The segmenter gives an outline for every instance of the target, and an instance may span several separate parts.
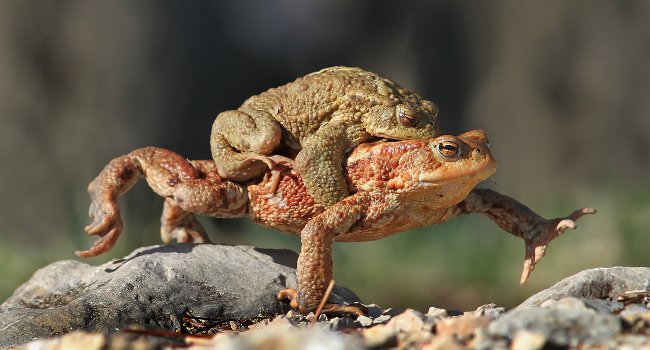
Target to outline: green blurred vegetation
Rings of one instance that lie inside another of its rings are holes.
[[[469,310],[490,302],[511,308],[537,291],[583,269],[615,265],[647,265],[650,246],[647,238],[650,225],[650,186],[641,188],[618,190],[610,189],[607,197],[594,195],[579,199],[569,199],[553,194],[536,204],[525,203],[546,218],[565,215],[581,206],[593,206],[599,209],[598,215],[581,218],[576,231],[569,231],[552,243],[545,258],[540,263],[526,286],[518,286],[522,266],[523,245],[520,239],[505,233],[487,218],[474,214],[455,218],[446,223],[417,229],[372,242],[335,244],[335,278],[338,283],[354,290],[367,302],[376,303],[384,307],[416,308],[425,311],[430,306],[461,310]],[[37,269],[58,259],[74,259],[73,251],[87,247],[93,239],[85,237],[81,229],[85,218],[79,217],[74,220],[80,224],[74,231],[54,233],[57,237],[47,249],[31,250],[23,243],[3,237],[0,241],[0,274],[5,277],[0,280],[0,299],[4,300]],[[125,231],[113,250],[105,256],[82,260],[88,263],[99,264],[125,255],[137,247],[159,243],[157,214],[162,206],[162,200],[151,194],[142,196],[148,189],[142,183],[122,199]],[[220,219],[200,218],[215,243],[253,245],[262,247],[299,250],[299,241],[297,237],[259,226],[245,219]],[[129,212],[144,206],[148,208],[146,215],[135,217]]]

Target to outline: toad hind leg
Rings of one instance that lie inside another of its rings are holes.
[[[196,169],[183,157],[170,151],[152,147],[146,147],[113,159],[88,186],[88,190],[91,200],[89,215],[93,221],[84,229],[91,235],[96,235],[100,237],[89,250],[75,252],[78,256],[87,257],[99,255],[111,249],[122,231],[122,223],[117,198],[126,192],[136,183],[139,178],[146,178],[150,186],[154,191],[162,196],[168,196],[173,185],[183,179],[197,177]]]
[[[163,243],[168,244],[175,240],[180,243],[192,242],[197,243],[211,243],[211,242],[204,228],[193,213],[186,211],[179,207],[176,201],[171,198],[166,198],[164,204],[161,219],[161,223],[160,232]]]
[[[126,155],[113,159],[89,185],[88,190],[92,200],[89,213],[93,222],[84,229],[89,233],[100,237],[89,250],[75,252],[82,257],[97,256],[111,249],[123,229],[117,199],[136,183],[139,178],[144,178],[154,192],[163,197],[174,200],[165,204],[167,211],[163,218],[162,237],[165,242],[175,237],[180,241],[209,242],[201,226],[190,213],[198,213],[212,216],[229,217],[246,216],[248,209],[248,197],[246,188],[240,184],[225,180],[218,175],[213,161],[190,161],[171,151],[153,147],[149,147],[136,150]],[[179,227],[181,231],[173,232]]]
[[[280,144],[282,137],[282,131],[279,123],[272,116],[265,112],[254,110],[250,114],[237,110],[229,110],[219,114],[213,123],[210,142],[212,154],[220,176],[233,181],[247,181],[260,175],[267,169],[272,169],[275,163],[266,156],[273,152]]]

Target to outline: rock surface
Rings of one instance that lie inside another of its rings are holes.
[[[553,286],[538,293],[532,296],[517,307],[524,308],[534,306],[538,306],[548,300],[557,300],[566,297],[586,298],[597,299],[614,299],[620,294],[626,291],[639,290],[650,290],[650,267],[612,267],[608,268],[598,268],[585,270],[564,279]]]
[[[489,335],[506,338],[521,332],[527,332],[540,335],[556,346],[569,346],[574,347],[580,344],[593,345],[602,344],[615,337],[621,330],[621,321],[616,315],[600,313],[586,306],[584,302],[578,299],[570,297],[546,304],[542,307],[525,308],[513,310],[491,323],[488,328]]]
[[[8,299],[0,307],[0,348],[22,344],[37,338],[57,336],[76,330],[103,332],[114,332],[132,324],[152,325],[167,330],[179,330],[184,315],[216,319],[236,319],[288,312],[288,305],[275,301],[275,293],[284,288],[296,288],[295,271],[297,254],[288,250],[273,250],[250,247],[201,244],[178,244],[167,246],[154,246],[137,249],[127,257],[98,266],[92,266],[73,260],[56,262],[39,270]],[[347,301],[358,301],[358,297],[348,290],[336,287],[333,292]]]
[[[174,246],[142,248],[123,259],[95,267],[72,261],[58,262],[38,271],[30,281],[22,286],[0,308],[0,348],[27,342],[32,338],[68,333],[62,337],[29,343],[29,349],[60,350],[81,348],[103,350],[131,348],[152,349],[186,348],[191,349],[297,349],[309,347],[339,349],[419,348],[428,349],[488,349],[599,348],[650,348],[650,268],[617,268],[587,270],[570,277],[535,295],[518,307],[508,311],[491,303],[464,313],[431,307],[426,314],[412,309],[400,311],[367,304],[368,315],[359,317],[302,315],[292,310],[278,316],[272,314],[286,312],[286,306],[275,301],[274,294],[279,289],[295,286],[295,253],[283,250],[265,250],[253,248],[187,244]],[[340,288],[336,292],[352,301],[359,300],[350,292]],[[146,326],[126,327],[134,322]]]

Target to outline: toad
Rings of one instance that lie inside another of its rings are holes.
[[[83,257],[95,256],[110,250],[123,229],[117,199],[140,178],[145,178],[154,192],[166,198],[162,217],[161,235],[164,242],[209,242],[209,238],[193,213],[218,217],[248,217],[260,224],[300,236],[301,248],[297,264],[297,290],[284,290],[278,295],[292,299],[292,304],[304,313],[315,309],[324,297],[332,276],[332,245],[334,241],[367,241],[377,239],[409,229],[443,222],[462,214],[477,213],[485,215],[506,231],[524,240],[526,249],[521,284],[525,283],[536,264],[544,256],[548,243],[569,228],[575,228],[575,221],[583,215],[596,212],[591,208],[580,209],[563,218],[544,219],[516,200],[488,189],[474,189],[476,185],[493,174],[497,165],[489,150],[485,132],[471,131],[458,136],[442,136],[431,139],[365,143],[354,148],[344,160],[344,173],[350,196],[327,208],[319,203],[307,192],[300,173],[289,166],[280,171],[276,188],[271,190],[272,176],[270,170],[256,182],[244,184],[226,180],[220,176],[213,161],[190,161],[171,151],[152,147],[139,149],[111,161],[90,184],[88,189],[92,199],[89,215],[94,219],[85,231],[100,237],[90,249],[76,253]],[[326,311],[351,311],[345,305],[328,304]]]
[[[213,123],[211,135],[211,151],[219,175],[232,181],[245,181],[257,177],[278,163],[285,164],[293,161],[276,153],[285,153],[295,160],[295,169],[299,171],[306,189],[318,203],[328,207],[336,203],[348,195],[347,185],[343,175],[341,165],[344,154],[355,145],[374,137],[398,140],[429,138],[437,136],[440,131],[437,115],[438,109],[433,103],[394,82],[362,69],[338,66],[327,68],[307,75],[283,86],[271,89],[248,99],[236,110],[230,110],[220,113]]]

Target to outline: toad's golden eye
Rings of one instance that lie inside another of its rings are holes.
[[[443,157],[448,158],[453,158],[459,155],[459,146],[456,142],[450,141],[442,141],[437,145],[437,149],[438,151]]]
[[[400,111],[398,115],[399,122],[403,125],[407,127],[414,127],[417,121],[415,117],[403,111]]]

